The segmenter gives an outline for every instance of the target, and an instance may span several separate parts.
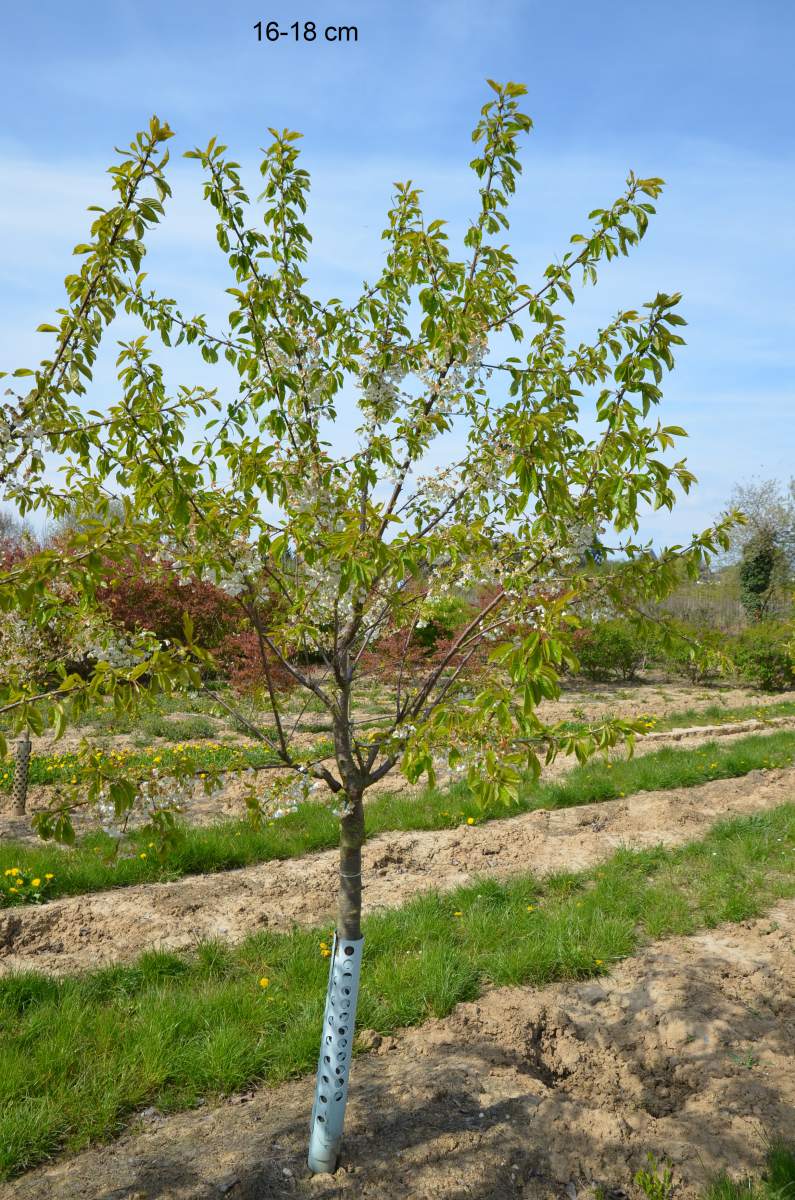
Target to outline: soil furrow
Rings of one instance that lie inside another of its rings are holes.
[[[500,821],[426,832],[393,832],[373,838],[364,849],[365,910],[397,905],[424,888],[450,889],[479,876],[505,877],[533,870],[539,874],[587,869],[622,846],[637,848],[679,844],[701,837],[718,819],[767,809],[792,799],[795,794],[795,769],[758,770],[738,779],[716,780],[696,787],[635,794],[629,798],[552,811],[540,810]],[[237,941],[262,928],[285,930],[294,925],[321,925],[333,919],[337,854],[334,850],[289,860],[274,861],[239,870],[184,878],[174,883],[141,885],[56,900],[42,906],[7,910],[0,915],[0,972],[33,968],[55,974],[79,972],[108,963],[130,961],[147,949],[183,950],[211,937]]]

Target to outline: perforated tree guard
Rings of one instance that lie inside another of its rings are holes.
[[[345,1115],[364,938],[352,941],[339,938],[335,935],[332,952],[327,995],[323,1022],[315,1097],[311,1120],[308,1165],[314,1173],[335,1172],[339,1158]]]
[[[31,751],[31,744],[30,735],[27,730],[16,745],[15,763],[12,792],[13,800],[13,813],[20,816],[25,814],[28,788],[29,766]]]

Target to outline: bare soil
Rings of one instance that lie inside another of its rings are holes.
[[[35,1171],[4,1190],[9,1200],[183,1200],[307,1198],[314,1200],[583,1200],[600,1189],[611,1198],[635,1194],[631,1178],[650,1152],[672,1162],[678,1198],[692,1200],[716,1171],[727,1169],[736,1176],[761,1169],[765,1136],[795,1137],[795,902],[779,904],[766,918],[657,944],[615,967],[610,977],[584,983],[494,990],[448,1016],[392,1038],[365,1033],[360,1041],[372,1049],[354,1064],[346,1138],[337,1174],[310,1177],[304,1161],[313,1082],[308,1077],[168,1118],[148,1109],[117,1142]]]
[[[639,848],[660,844],[675,845],[699,838],[720,818],[765,810],[795,797],[795,769],[756,770],[738,779],[713,781],[697,787],[640,793],[624,799],[552,811],[541,810],[486,824],[425,832],[391,832],[372,839],[364,848],[365,910],[396,906],[425,888],[450,889],[481,876],[507,877],[532,870],[539,874],[587,869],[623,846]],[[333,919],[338,852],[334,850],[221,873],[187,877],[172,883],[142,885],[55,900],[43,906],[8,909],[0,912],[0,972],[27,969],[66,974],[137,957],[144,949],[187,949],[206,939],[221,938],[236,941],[264,927],[283,931],[295,925],[320,925]]]

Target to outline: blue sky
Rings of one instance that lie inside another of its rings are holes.
[[[257,153],[271,125],[300,129],[313,182],[311,225],[316,236],[312,275],[319,292],[346,295],[375,270],[391,180],[412,178],[425,188],[428,211],[463,229],[474,195],[469,134],[486,93],[484,77],[524,81],[535,126],[524,155],[525,172],[513,218],[512,241],[527,281],[535,280],[594,208],[619,194],[628,168],[668,180],[657,217],[638,254],[605,270],[598,290],[584,294],[571,322],[578,338],[620,306],[637,306],[659,290],[683,290],[688,345],[667,385],[662,415],[690,431],[686,452],[701,485],[670,517],[651,517],[646,528],[657,542],[681,540],[714,517],[735,481],[755,476],[788,478],[795,470],[793,285],[795,277],[792,48],[795,44],[795,7],[788,0],[585,3],[552,4],[526,0],[402,0],[264,0],[260,3],[45,3],[8,6],[3,18],[0,84],[0,367],[34,363],[45,347],[32,330],[60,304],[72,246],[86,234],[85,207],[107,194],[103,171],[114,151],[156,112],[175,128],[174,202],[169,220],[152,243],[151,278],[192,311],[222,312],[223,266],[212,243],[212,223],[200,200],[200,173],[178,154],[217,133],[247,169],[255,190]],[[259,19],[357,25],[357,44],[258,44],[252,25]],[[97,374],[100,388],[112,387],[111,357]]]

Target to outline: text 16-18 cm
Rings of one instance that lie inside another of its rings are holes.
[[[302,42],[324,41],[334,43],[358,42],[358,27],[333,25],[318,27],[314,21],[296,21],[286,27],[281,27],[277,20],[267,22],[259,21],[253,27],[256,32],[258,41],[276,42],[285,39]]]

